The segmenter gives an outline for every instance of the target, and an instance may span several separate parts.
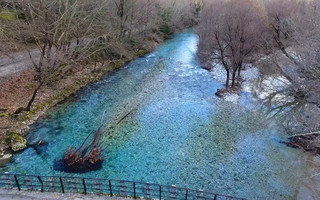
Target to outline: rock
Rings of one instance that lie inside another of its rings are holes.
[[[30,127],[28,126],[24,126],[24,127],[18,130],[18,134],[21,135],[26,135],[27,133],[30,129]],[[31,123],[33,123],[32,121]]]
[[[10,132],[8,136],[10,138],[11,144],[11,149],[15,152],[23,150],[26,148],[27,148],[27,143],[26,139],[19,135],[18,133],[14,132]]]
[[[214,94],[217,96],[221,98],[222,98],[224,94],[226,91],[225,89],[218,89],[216,93]]]
[[[2,167],[6,165],[6,163],[7,163],[11,160],[12,156],[11,154],[6,154],[1,157],[0,158],[0,167]]]
[[[40,153],[45,150],[47,148],[48,144],[48,142],[41,140],[39,140],[35,143],[28,144],[28,147],[32,147],[38,154],[42,154]]]

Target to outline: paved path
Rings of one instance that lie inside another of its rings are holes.
[[[113,197],[101,195],[100,196],[91,194],[85,195],[81,194],[67,193],[64,194],[62,193],[38,192],[10,190],[0,189],[0,200],[131,200],[133,199],[117,197]]]
[[[10,55],[0,57],[0,78],[6,76],[19,72],[20,72],[29,68],[32,66],[32,62],[29,55],[28,51],[23,51],[25,52],[20,52],[9,54]],[[40,60],[40,53],[39,49],[34,49],[30,51],[30,53],[32,57],[36,62]],[[82,40],[80,45],[88,45],[92,39],[90,38],[84,38],[86,39]],[[75,41],[71,43],[70,48],[74,49],[78,46],[79,46],[76,41]],[[55,48],[53,46],[51,53],[52,56],[55,52]]]
[[[32,63],[28,52],[17,52],[19,53],[14,53],[7,56],[0,57],[0,77],[2,77],[10,75],[15,73],[20,72],[29,68],[32,66]],[[40,56],[40,54],[38,50],[32,50],[30,53],[35,60],[38,60]]]

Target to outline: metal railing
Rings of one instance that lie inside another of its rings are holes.
[[[164,199],[191,200],[197,199],[202,200],[218,200],[222,199],[227,200],[237,199],[239,200],[245,198],[238,198],[227,195],[225,195],[207,192],[200,190],[195,190],[173,186],[169,186],[147,183],[129,181],[108,179],[92,178],[69,177],[53,176],[39,176],[33,175],[11,174],[0,174],[0,188],[11,189],[38,191],[45,192],[43,191],[52,192],[61,192],[63,193],[68,192],[89,194],[87,193],[96,194],[103,194],[113,196],[131,197],[135,199],[140,198],[166,200]]]

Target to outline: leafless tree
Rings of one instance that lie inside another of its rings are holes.
[[[192,21],[194,15],[190,14],[200,3],[195,4],[193,0],[188,0],[188,4],[184,5],[177,0],[92,0],[88,1],[82,0],[41,0],[37,1],[29,0],[0,0],[0,3],[5,1],[6,5],[16,16],[15,20],[6,24],[5,28],[6,35],[17,42],[24,43],[29,48],[31,44],[38,49],[27,48],[33,64],[33,70],[34,78],[37,82],[37,86],[27,105],[18,109],[15,113],[17,114],[23,111],[29,111],[36,97],[39,90],[45,85],[51,84],[62,77],[71,72],[73,67],[81,61],[90,61],[99,62],[103,65],[105,60],[112,59],[133,58],[132,54],[137,53],[141,50],[151,50],[152,43],[161,41],[163,34],[160,29],[164,21],[161,15],[162,10],[171,9],[173,12],[168,21],[172,22],[172,33],[178,25],[178,23],[182,18],[186,21]],[[5,24],[1,21],[1,27]],[[4,32],[0,29],[0,34]]]
[[[232,90],[236,88],[236,81],[240,82],[240,75],[243,64],[250,62],[253,58],[252,56],[257,50],[262,32],[262,19],[253,3],[249,1],[243,0],[238,1],[233,0],[229,1],[208,1],[201,15],[199,30],[200,41],[199,48],[199,53],[201,60],[206,60],[208,68],[212,68],[213,63],[222,64],[226,71],[227,77],[225,85],[225,90],[229,89],[230,76],[232,81],[231,86]]]
[[[280,50],[285,57],[279,65],[279,68],[282,69],[283,74],[292,82],[293,88],[296,92],[296,96],[302,101],[320,106],[319,85],[320,87],[320,71],[319,58],[320,45],[319,41],[320,25],[320,5],[319,1],[308,1],[299,4],[295,1],[291,0],[286,0],[284,1],[269,1],[266,5],[272,37],[276,48]]]
[[[39,53],[33,54],[29,51],[30,58],[33,64],[34,79],[39,83],[34,92],[26,107],[19,108],[15,113],[17,114],[23,111],[30,111],[32,105],[39,90],[45,85],[50,83],[68,71],[84,54],[83,49],[87,47],[89,38],[94,38],[96,33],[95,31],[96,27],[95,18],[98,13],[101,9],[100,1],[91,1],[88,3],[85,1],[77,0],[57,1],[59,0],[22,1],[12,1],[13,8],[15,9],[15,13],[23,13],[23,18],[18,21],[11,27],[11,31],[16,31],[18,38],[31,38],[38,48]]]
[[[284,112],[283,122],[289,134],[294,135],[291,139],[298,137],[302,145],[318,148],[318,139],[314,135],[319,135],[320,125],[319,126],[320,106],[320,54],[320,2],[316,0],[304,1],[285,0],[281,1],[271,0],[265,2],[269,28],[270,32],[270,41],[273,41],[272,50],[273,55],[276,59],[272,60],[278,67],[286,78],[292,83],[291,89],[294,97],[294,101],[289,103],[290,107],[290,114],[285,114],[289,112]],[[304,139],[309,140],[307,143]],[[305,134],[306,138],[302,138]]]

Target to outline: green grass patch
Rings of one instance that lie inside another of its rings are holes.
[[[0,20],[5,20],[12,21],[16,20],[16,17],[14,12],[6,10],[7,11],[0,11]]]
[[[0,114],[0,118],[5,117],[9,117],[9,113],[2,113],[4,114]]]

